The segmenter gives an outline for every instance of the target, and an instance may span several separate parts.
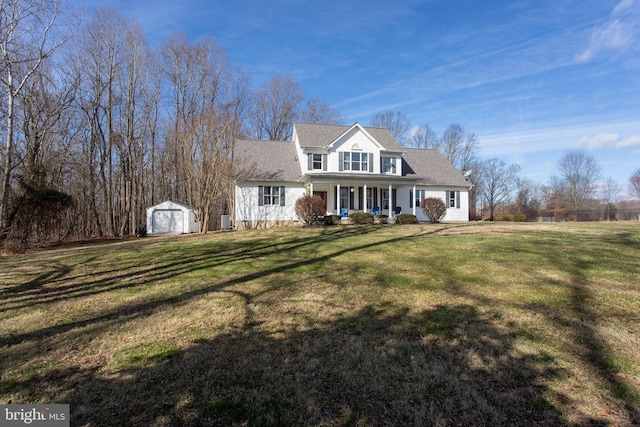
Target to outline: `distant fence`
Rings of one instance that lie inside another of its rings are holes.
[[[526,218],[530,221],[541,222],[556,222],[577,221],[591,222],[604,221],[640,221],[640,209],[613,209],[608,211],[605,209],[599,209],[597,210],[578,210],[576,219],[576,212],[568,212],[564,211],[548,212],[542,214],[535,218]]]

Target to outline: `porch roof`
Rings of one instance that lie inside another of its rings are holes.
[[[404,185],[418,182],[422,178],[414,176],[401,176],[374,174],[368,174],[346,173],[342,172],[340,173],[321,173],[307,174],[301,177],[300,181],[307,183],[311,182],[318,183],[329,183],[344,182],[377,185],[381,184],[386,185],[393,183],[403,184]]]

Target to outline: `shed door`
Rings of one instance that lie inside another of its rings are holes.
[[[183,233],[183,211],[179,210],[155,210],[153,216],[153,233]]]

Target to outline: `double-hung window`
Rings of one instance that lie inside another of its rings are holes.
[[[368,153],[351,152],[351,171],[368,171]]]
[[[312,153],[308,153],[308,170],[316,170],[327,171],[327,154]]]
[[[425,197],[425,190],[416,190],[415,195],[415,205],[416,209],[421,207],[421,202]],[[410,208],[413,208],[414,204],[413,190],[410,190]]]
[[[354,152],[339,152],[340,166],[340,171],[356,171],[373,172],[372,163],[373,155],[372,153]]]
[[[447,191],[447,207],[452,208],[460,208],[460,191]]]
[[[285,186],[259,186],[258,189],[258,206],[285,206]]]
[[[341,209],[348,209],[351,207],[350,204],[350,188],[348,187],[341,187],[340,190],[340,205]]]
[[[396,158],[394,157],[381,157],[381,172],[384,173],[396,173]]]
[[[369,187],[366,190],[366,204],[368,208],[369,209],[373,209],[375,206],[375,201],[374,196],[377,190],[377,188],[373,188]]]
[[[389,209],[389,191],[387,190],[382,190],[382,209]]]

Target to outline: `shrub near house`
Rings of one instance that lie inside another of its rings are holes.
[[[325,204],[321,197],[317,196],[304,195],[296,201],[295,210],[298,217],[303,223],[305,225],[310,225],[314,223],[319,216],[324,216],[326,212]]]
[[[422,209],[424,213],[428,218],[431,223],[435,223],[439,222],[442,217],[446,212],[446,207],[443,201],[439,198],[435,198],[427,198],[422,201]]]

